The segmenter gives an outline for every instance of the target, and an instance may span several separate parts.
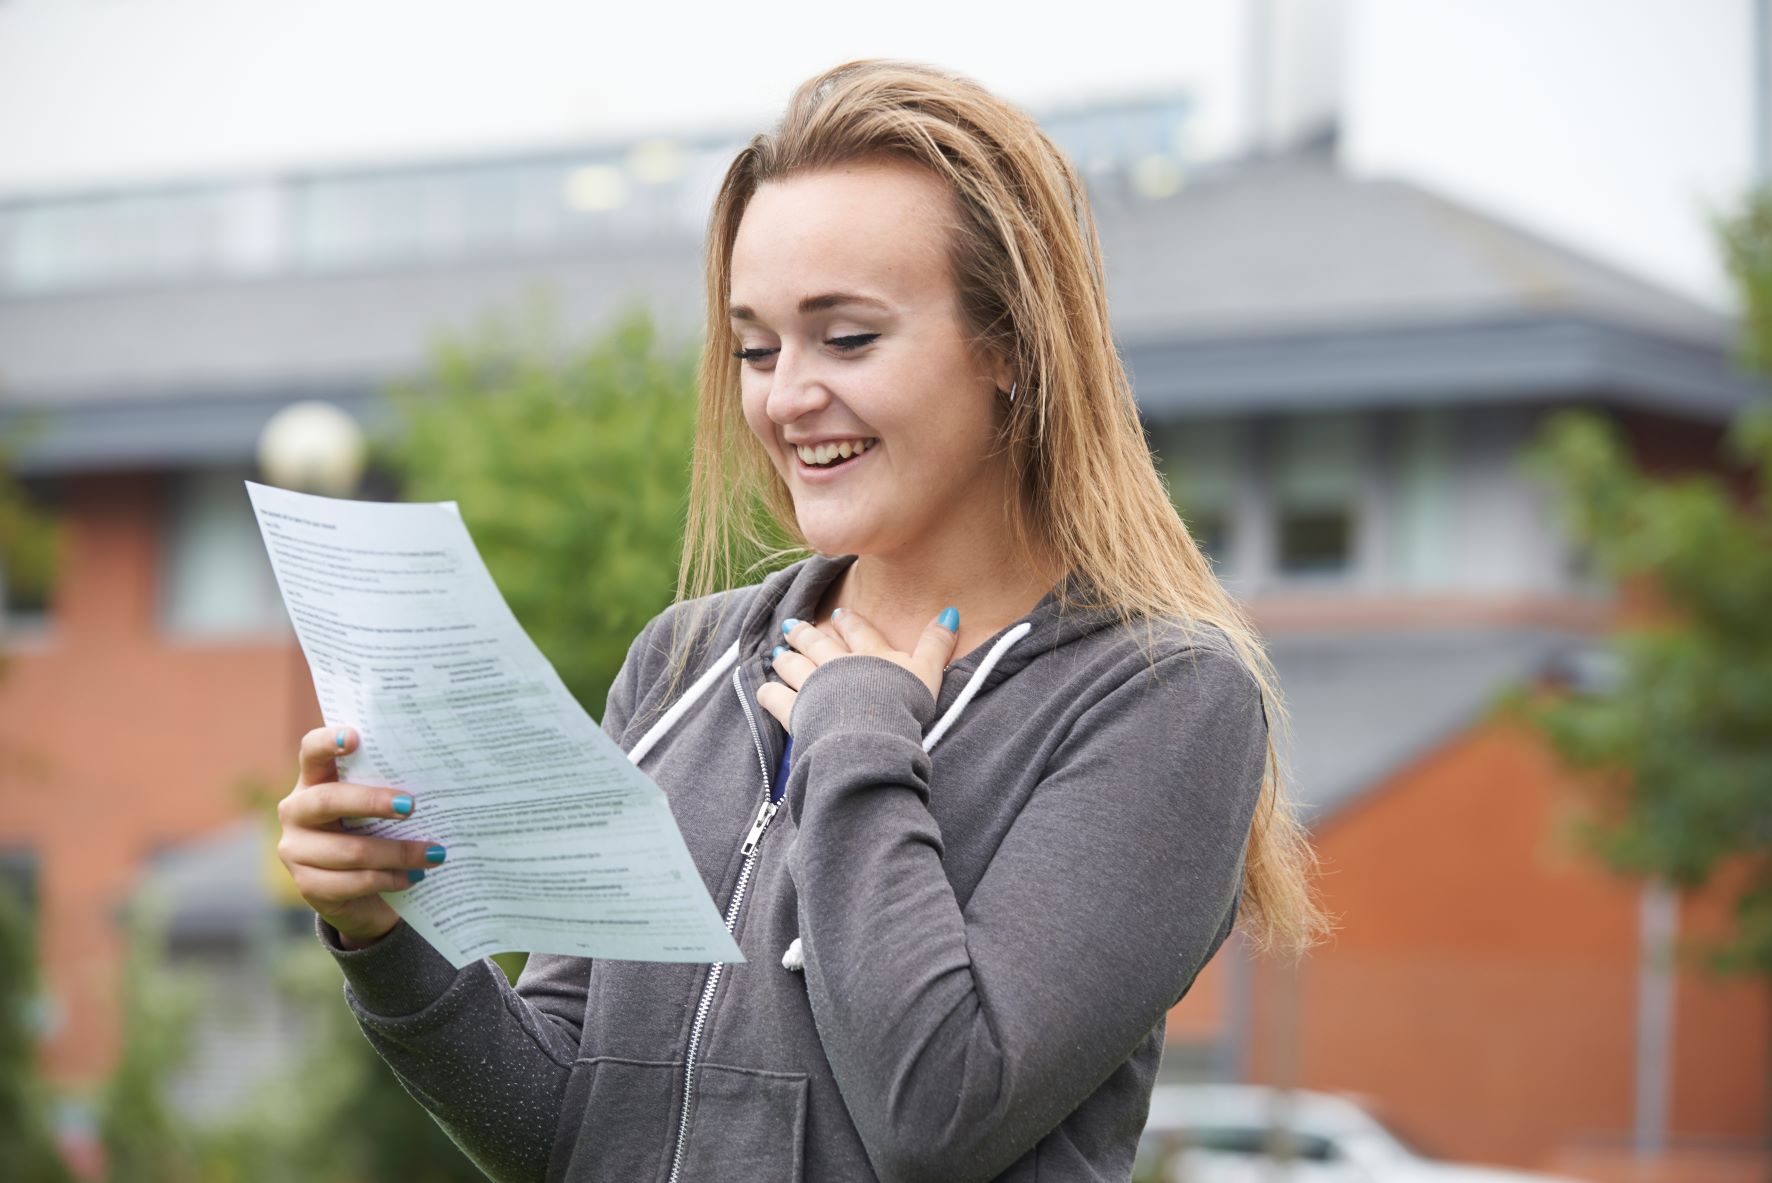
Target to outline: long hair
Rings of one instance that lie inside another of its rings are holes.
[[[690,606],[674,627],[672,681],[680,680],[712,593],[745,580],[758,566],[804,548],[788,489],[742,416],[738,341],[727,318],[732,250],[742,215],[760,185],[870,157],[915,162],[946,182],[958,214],[949,255],[964,321],[976,348],[1012,360],[1021,391],[1008,408],[1000,439],[1023,497],[1005,508],[1010,537],[1026,556],[1051,556],[1096,593],[1091,607],[1111,609],[1129,629],[1159,619],[1221,628],[1260,687],[1269,730],[1262,782],[1245,857],[1239,924],[1258,949],[1302,953],[1331,928],[1309,889],[1317,858],[1287,790],[1273,731],[1290,726],[1276,678],[1257,633],[1222,587],[1171,501],[1143,431],[1130,381],[1112,340],[1099,240],[1084,186],[1072,165],[1028,115],[965,77],[911,61],[868,59],[843,63],[799,85],[777,127],[748,141],[725,173],[710,215],[706,259],[707,338],[700,367],[700,402],[677,602]]]

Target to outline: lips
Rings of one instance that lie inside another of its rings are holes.
[[[820,466],[806,463],[795,450],[794,455],[794,467],[800,478],[808,483],[815,484],[825,483],[843,476],[860,464],[864,463],[877,449],[877,445],[846,458]]]

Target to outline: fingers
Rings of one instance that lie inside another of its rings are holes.
[[[405,891],[424,878],[423,870],[332,870],[297,864],[289,868],[298,892],[316,912],[329,919],[339,909],[382,892]]]
[[[914,670],[924,677],[925,682],[939,688],[942,672],[952,656],[956,647],[959,616],[957,608],[948,607],[926,626],[919,638],[911,657]]]
[[[856,653],[881,654],[890,652],[894,649],[881,633],[862,615],[852,610],[838,609],[833,615],[833,626],[851,650]]]
[[[424,870],[441,864],[446,856],[446,849],[440,845],[419,841],[389,839],[332,831],[296,829],[285,832],[278,843],[277,852],[282,861],[293,870],[299,866],[342,871],[375,870]]]
[[[342,783],[326,783],[307,788],[300,785],[278,803],[278,817],[285,829],[293,827],[320,829],[348,817],[403,818],[411,816],[414,810],[414,801],[410,794],[383,787]]]
[[[797,697],[797,692],[783,684],[774,682],[767,682],[757,690],[756,701],[787,730],[792,733],[789,725],[793,704]]]
[[[354,728],[327,726],[307,732],[302,738],[299,749],[300,769],[297,788],[302,789],[315,785],[333,782],[338,779],[336,759],[357,749],[359,738]]]
[[[786,644],[806,656],[816,666],[850,653],[850,649],[841,641],[825,630],[809,622],[790,618],[782,623]]]
[[[778,645],[772,653],[771,668],[787,686],[797,692],[802,686],[805,680],[817,666],[807,657],[783,645]]]

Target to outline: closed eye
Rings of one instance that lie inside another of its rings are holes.
[[[879,337],[879,333],[870,333],[831,339],[824,342],[842,352],[854,351],[870,343]],[[753,348],[734,351],[732,356],[742,361],[755,362],[779,351],[775,349]]]

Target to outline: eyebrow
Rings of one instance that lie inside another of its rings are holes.
[[[853,293],[841,292],[829,292],[803,298],[798,305],[798,312],[803,315],[851,304],[873,307],[885,311],[890,311],[890,306],[878,299]],[[759,318],[749,306],[737,305],[729,310],[729,319],[756,322]]]

